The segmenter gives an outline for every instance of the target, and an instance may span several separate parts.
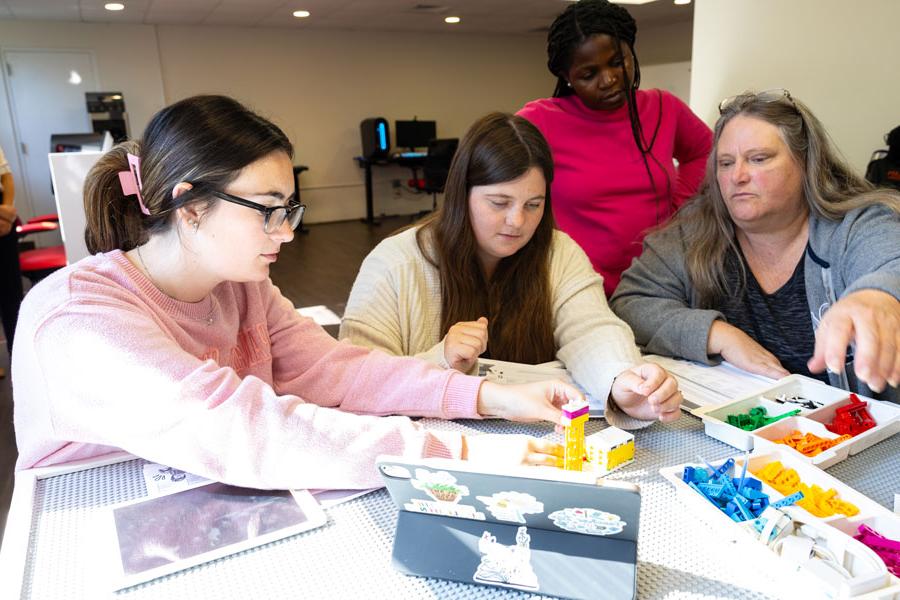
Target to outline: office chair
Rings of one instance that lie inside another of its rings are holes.
[[[64,245],[58,245],[44,248],[20,249],[19,256],[20,269],[23,275],[33,284],[55,271],[67,265]],[[24,224],[17,220],[16,230],[20,243],[23,238],[31,234],[57,230],[59,227],[57,215],[52,214],[35,217]]]
[[[423,179],[417,181],[417,188],[424,193],[431,193],[433,198],[432,212],[437,208],[436,199],[437,193],[443,193],[448,175],[451,162],[458,146],[459,140],[455,138],[449,139],[434,139],[429,142],[427,154],[423,163]]]

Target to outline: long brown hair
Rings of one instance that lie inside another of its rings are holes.
[[[489,353],[492,358],[532,364],[553,360],[556,352],[549,280],[549,257],[554,227],[550,198],[550,186],[553,176],[553,163],[549,147],[540,132],[528,121],[520,117],[502,113],[491,113],[475,122],[463,138],[450,166],[441,209],[424,221],[417,233],[417,242],[422,253],[439,269],[441,285],[441,335],[458,321],[471,321],[485,315],[489,321]],[[544,213],[530,241],[514,255],[500,260],[491,279],[486,280],[477,258],[477,245],[470,221],[469,196],[472,187],[507,182],[524,175],[532,167],[539,167],[546,181]]]
[[[684,240],[686,268],[701,307],[709,308],[734,290],[729,290],[725,271],[727,257],[738,255],[734,226],[721,194],[717,178],[717,147],[724,128],[734,117],[742,114],[764,121],[778,128],[792,156],[802,171],[802,189],[809,211],[821,218],[839,222],[848,212],[861,207],[881,204],[900,214],[900,195],[883,189],[876,189],[851,169],[834,149],[822,124],[805,105],[785,91],[773,98],[770,92],[757,94],[746,92],[729,100],[715,126],[713,148],[707,162],[705,177],[698,196],[682,207],[670,223],[662,229],[680,228]],[[741,264],[741,280],[747,281]]]
[[[146,242],[150,234],[161,232],[171,227],[176,209],[191,204],[211,205],[214,201],[203,190],[222,189],[237,177],[241,169],[275,151],[282,151],[292,157],[293,148],[286,135],[275,125],[228,96],[205,95],[187,98],[163,109],[151,119],[140,142],[128,141],[118,145],[101,157],[87,175],[84,190],[84,205],[87,224],[84,238],[90,253],[107,252],[116,249],[127,251]],[[126,156],[130,153],[141,158],[142,199],[150,215],[144,215],[135,196],[124,196],[118,177],[118,172],[130,170]],[[183,193],[173,200],[171,191],[179,182],[192,182],[195,193]]]

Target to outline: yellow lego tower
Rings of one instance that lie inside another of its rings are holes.
[[[564,429],[565,443],[563,468],[567,470],[582,471],[585,454],[585,442],[584,425],[589,417],[589,404],[584,401],[570,401],[561,407],[563,414],[561,422]]]

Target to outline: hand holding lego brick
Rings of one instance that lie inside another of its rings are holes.
[[[855,342],[854,368],[857,378],[877,392],[883,391],[885,384],[895,387],[900,383],[900,301],[888,293],[873,289],[865,289],[849,294],[834,304],[825,314],[816,330],[816,341],[814,354],[807,365],[811,372],[820,372],[826,368],[837,373],[844,371],[847,346]]]
[[[633,417],[644,420],[658,419],[663,422],[675,421],[681,414],[680,408],[683,398],[674,377],[658,365],[651,363],[644,363],[623,371],[617,376],[612,386],[611,397],[622,411]]]
[[[510,385],[503,385],[487,381],[482,382],[477,403],[477,412],[484,417],[495,417],[518,422],[547,421],[559,424],[562,413],[559,407],[571,400],[584,401],[584,396],[577,388],[557,380],[551,380],[526,384]]]

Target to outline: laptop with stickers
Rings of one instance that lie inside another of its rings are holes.
[[[634,598],[636,587],[637,542],[640,508],[640,491],[634,484],[600,479],[594,474],[539,467],[511,469],[503,473],[483,471],[464,461],[441,459],[410,461],[397,457],[381,456],[376,462],[390,495],[400,511],[393,548],[393,564],[401,573],[483,584],[567,598]]]

